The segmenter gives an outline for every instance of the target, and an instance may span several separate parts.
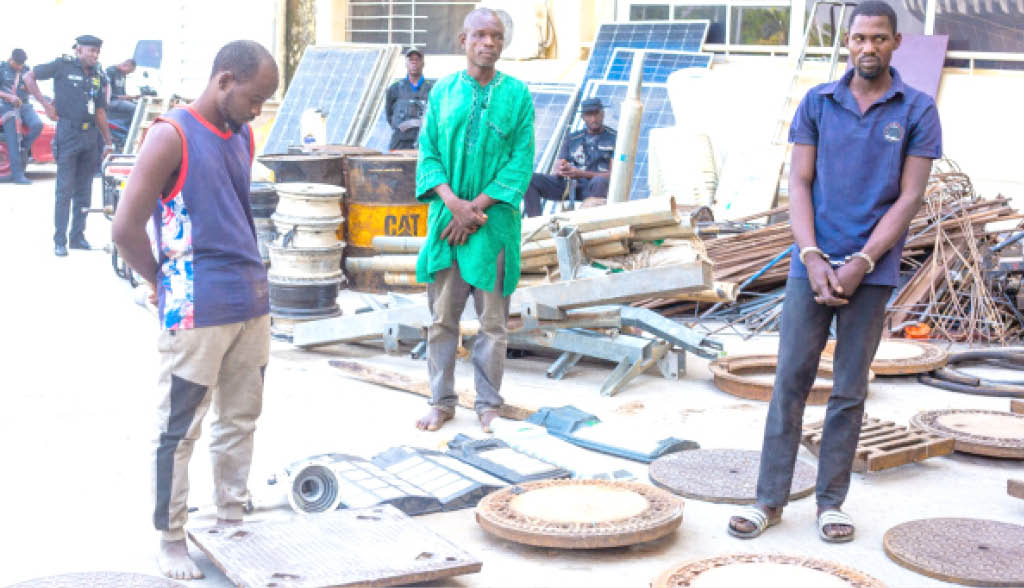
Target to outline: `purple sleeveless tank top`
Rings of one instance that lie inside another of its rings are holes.
[[[173,125],[183,142],[182,161],[178,180],[173,190],[161,199],[153,215],[158,251],[158,292],[160,321],[164,330],[214,326],[244,321],[269,313],[268,275],[259,253],[249,199],[250,177],[254,146],[251,128],[246,124],[239,133],[222,132],[190,107],[174,109],[157,119]]]

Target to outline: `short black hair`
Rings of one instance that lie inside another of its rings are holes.
[[[261,64],[265,62],[269,62],[276,66],[273,56],[260,44],[254,41],[246,40],[238,40],[229,43],[220,49],[215,57],[211,74],[211,78],[220,72],[230,72],[239,83],[243,83],[253,78],[256,74]]]
[[[886,2],[879,0],[867,0],[856,5],[850,16],[848,23],[848,29],[852,27],[854,20],[857,16],[887,16],[890,22],[893,34],[896,34],[898,30],[897,25],[897,17],[893,8]]]
[[[12,51],[11,58],[15,63],[19,65],[23,65],[27,59],[27,55],[25,51],[21,48],[17,48]]]

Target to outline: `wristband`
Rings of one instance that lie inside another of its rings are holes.
[[[827,256],[820,248],[813,246],[809,246],[801,249],[799,253],[799,258],[802,264],[806,265],[805,259],[807,254],[814,253],[819,254],[822,258],[827,260]]]
[[[873,272],[875,268],[875,264],[871,257],[867,254],[862,251],[858,251],[850,255],[850,259],[857,258],[861,258],[868,264],[868,268],[865,273],[869,274]]]

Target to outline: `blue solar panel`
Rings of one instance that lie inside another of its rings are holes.
[[[675,120],[666,86],[658,84],[645,84],[642,93],[644,108],[636,152],[634,171],[629,200],[643,199],[650,196],[648,181],[648,142],[651,129],[675,126]],[[621,105],[627,94],[628,86],[626,82],[593,80],[588,84],[583,93],[584,98],[599,97],[605,105],[605,124],[616,129]]]
[[[387,119],[385,110],[382,105],[379,115],[370,131],[369,136],[364,146],[384,152],[388,150],[393,131]]]
[[[264,148],[264,154],[286,153],[290,145],[301,145],[301,115],[308,109],[319,109],[326,114],[326,139],[329,144],[342,144],[349,140],[360,107],[369,92],[377,90],[372,87],[375,70],[388,48],[384,46],[363,48],[359,47],[320,47],[312,46],[307,48],[288,87]]]
[[[563,130],[570,117],[570,111],[574,104],[577,90],[574,84],[530,84],[529,88],[533,101],[535,113],[535,156],[534,165],[537,170],[543,172],[549,171],[544,168],[550,165],[550,156],[558,149],[563,137]]]
[[[602,24],[595,40],[584,79],[584,85],[590,80],[603,78],[615,49],[621,47],[638,49],[690,51],[697,52],[701,50],[706,37],[709,24],[709,20],[689,20],[670,22],[627,22]]]
[[[707,53],[662,50],[658,51],[645,51],[642,66],[644,83],[665,83],[671,73],[680,69],[691,68],[709,68],[714,55]],[[611,81],[628,81],[631,71],[634,56],[637,50],[631,48],[615,48],[605,73],[604,79]]]

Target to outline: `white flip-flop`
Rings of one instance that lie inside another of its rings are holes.
[[[755,529],[748,532],[739,531],[732,526],[731,518],[727,528],[730,535],[743,539],[751,539],[760,535],[769,527],[776,525],[781,521],[781,517],[778,517],[773,520],[762,510],[755,506],[746,506],[734,512],[731,516],[749,521],[755,525]]]
[[[846,514],[836,509],[830,509],[823,512],[818,516],[817,523],[819,536],[823,541],[831,543],[840,543],[852,541],[855,534],[855,526],[852,519]],[[825,527],[829,525],[842,525],[849,526],[853,531],[847,535],[831,536],[825,532]]]

